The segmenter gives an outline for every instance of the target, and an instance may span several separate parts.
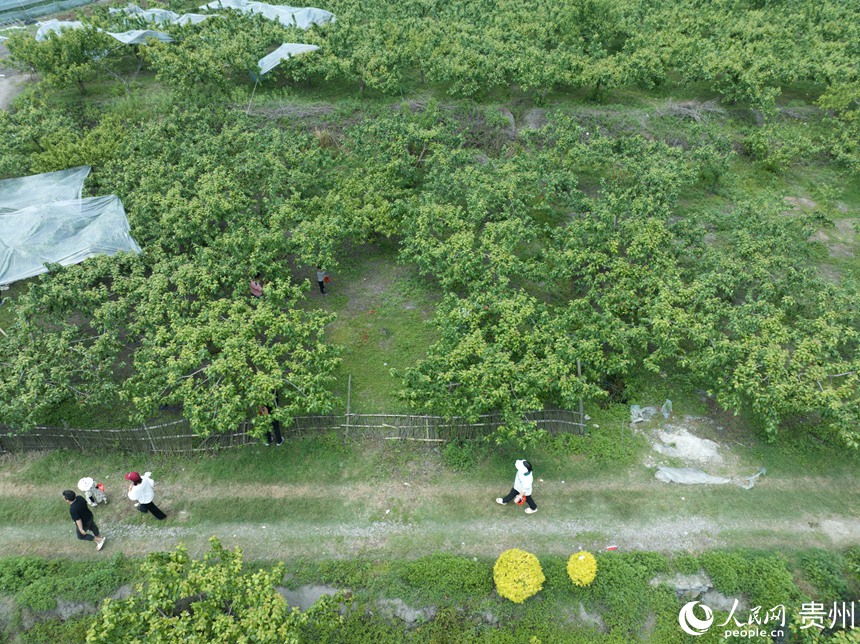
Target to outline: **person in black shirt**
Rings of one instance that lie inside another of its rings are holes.
[[[101,550],[105,541],[105,537],[100,537],[98,528],[84,498],[76,494],[70,490],[65,490],[62,494],[64,498],[70,505],[70,515],[75,524],[77,538],[81,540],[95,541],[97,550]],[[86,534],[91,531],[94,534]]]

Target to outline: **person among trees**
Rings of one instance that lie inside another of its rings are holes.
[[[145,472],[142,477],[136,472],[130,472],[124,476],[126,480],[130,481],[128,496],[130,500],[135,501],[135,507],[142,513],[150,513],[158,520],[162,520],[166,518],[166,514],[155,505],[153,501],[154,497],[154,482],[151,478],[151,472]]]
[[[316,269],[317,280],[321,294],[326,294],[325,289],[325,285],[329,280],[325,270],[324,270],[319,266],[317,266]]]
[[[276,419],[273,419],[272,426],[276,446],[280,446],[284,441],[281,432],[281,428],[280,421]],[[263,416],[269,416],[270,411],[267,405],[261,405],[258,411],[258,415]],[[266,440],[265,445],[268,446],[272,443],[272,431],[267,429],[266,434]]]
[[[250,281],[249,285],[252,296],[257,298],[262,297],[263,293],[263,288],[261,275],[258,272]]]
[[[102,550],[106,537],[100,537],[99,530],[94,521],[93,515],[83,497],[75,494],[73,490],[64,490],[62,493],[63,498],[69,503],[69,509],[71,517],[75,525],[76,535],[79,540],[95,541],[97,550]],[[91,532],[94,534],[87,534]]]
[[[533,481],[532,465],[526,460],[516,460],[515,465],[517,471],[513,486],[508,495],[502,498],[495,498],[498,504],[504,505],[515,499],[518,506],[525,502],[529,506],[524,510],[528,515],[537,512],[537,507],[532,497]]]

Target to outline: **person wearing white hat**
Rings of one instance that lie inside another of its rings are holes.
[[[517,472],[513,486],[508,495],[502,498],[495,498],[498,504],[505,505],[514,499],[518,506],[525,502],[528,506],[525,511],[528,515],[537,512],[537,507],[532,497],[533,480],[532,467],[528,461],[523,459],[515,461],[515,465]]]
[[[78,489],[83,493],[83,497],[88,504],[93,507],[96,507],[98,503],[107,503],[107,498],[103,491],[96,485],[94,480],[90,477],[83,477],[78,482]]]

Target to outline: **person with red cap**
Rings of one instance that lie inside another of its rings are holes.
[[[136,501],[135,506],[142,513],[151,513],[156,519],[161,520],[166,519],[166,514],[155,505],[153,501],[154,497],[154,481],[150,478],[151,473],[146,471],[142,477],[136,472],[130,472],[124,476],[130,483],[128,497],[131,501]]]

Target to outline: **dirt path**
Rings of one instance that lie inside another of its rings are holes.
[[[598,551],[615,544],[620,550],[691,551],[742,546],[772,549],[845,546],[860,539],[860,520],[852,511],[860,497],[857,484],[841,491],[845,514],[826,508],[814,513],[814,504],[797,516],[787,516],[777,507],[753,517],[731,507],[741,502],[768,504],[792,486],[792,481],[776,481],[772,490],[767,479],[751,491],[724,488],[691,488],[619,478],[602,483],[546,481],[538,484],[539,513],[527,517],[519,507],[499,507],[493,500],[499,490],[484,484],[442,480],[434,483],[390,481],[376,484],[326,484],[307,486],[165,484],[160,486],[159,505],[171,515],[163,524],[135,512],[121,494],[112,494],[112,502],[95,510],[96,520],[110,541],[105,553],[122,552],[129,556],[170,549],[183,542],[193,553],[205,553],[209,536],[218,536],[227,546],[241,546],[249,560],[346,558],[359,555],[383,558],[410,558],[438,550],[471,556],[493,557],[506,548],[519,547],[538,552],[563,555],[580,548]],[[92,545],[79,543],[73,536],[65,507],[58,498],[56,516],[29,524],[0,527],[0,541],[5,555],[20,554],[79,557],[96,556]],[[271,520],[208,521],[205,513],[218,499],[241,515],[251,506],[271,510]],[[0,483],[0,495],[5,499],[49,499],[57,495],[54,485],[14,485],[7,480]],[[625,497],[644,498],[640,513],[622,508]],[[685,504],[706,504],[702,511],[687,510]],[[710,510],[725,507],[724,515]]]

